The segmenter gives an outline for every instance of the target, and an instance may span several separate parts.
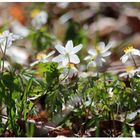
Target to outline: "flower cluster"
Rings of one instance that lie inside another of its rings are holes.
[[[63,72],[61,76],[63,77],[67,77],[66,76],[70,78],[74,77],[78,75],[78,70],[76,65],[80,63],[80,60],[77,54],[82,48],[83,47],[82,44],[80,44],[74,47],[72,40],[69,40],[66,44],[66,46],[64,46],[60,44],[55,45],[55,48],[60,54],[52,59],[52,62],[57,62],[58,64],[58,69],[63,68],[64,68]],[[105,44],[104,42],[100,42],[92,49],[88,50],[88,56],[85,57],[84,60],[88,61],[87,67],[102,67],[104,62],[106,62],[105,58],[110,55],[111,55],[111,51],[110,50],[114,44],[115,43],[111,42],[106,45]],[[140,51],[137,49],[133,48],[133,46],[130,46],[123,50],[125,54],[119,59],[123,62],[121,63],[124,63],[130,59],[133,59],[134,62],[133,54],[134,55],[140,56]],[[125,77],[128,75],[130,78],[140,71],[140,68],[137,68],[135,62],[135,66],[128,67],[126,68],[126,72],[120,74],[120,77]],[[54,50],[47,55],[42,55],[44,56],[40,59],[31,64],[31,66],[33,66],[39,63],[44,63],[49,61],[49,57],[53,55],[55,52]],[[137,76],[139,76],[138,73]]]
[[[89,66],[96,67],[96,66],[99,67],[97,66],[101,67],[103,64],[103,62],[106,62],[105,57],[109,56],[111,53],[109,50],[112,46],[114,44],[110,43],[109,43],[106,47],[104,42],[100,42],[98,45],[91,50],[88,50],[88,54],[89,54],[86,58],[85,56],[85,60],[90,60],[88,64],[88,68]]]
[[[37,10],[33,11],[31,16],[33,17],[32,21],[32,25],[37,29],[39,29],[45,24],[46,24],[48,18],[48,14],[44,11],[37,11],[39,10],[35,11]]]
[[[7,48],[11,46],[13,41],[20,39],[20,36],[19,35],[15,35],[15,34],[9,32],[9,30],[7,30],[3,32],[0,36],[0,43],[2,48],[8,47]]]
[[[128,47],[124,49],[124,53],[126,53],[120,58],[122,62],[123,63],[124,63],[129,59],[133,57],[133,55],[137,55],[140,56],[140,51],[137,49],[133,48],[133,46],[128,46]]]
[[[119,59],[123,62],[121,63],[124,63],[130,59],[132,59],[133,63],[134,61],[134,66],[130,66],[126,67],[126,72],[125,72],[121,74],[120,73],[120,77],[124,77],[129,76],[131,78],[136,74],[139,78],[138,72],[140,72],[140,67],[137,67],[135,60],[133,56],[136,55],[136,56],[140,56],[140,50],[136,49],[131,45],[132,46],[128,46],[128,47],[124,49],[124,53],[126,53]]]
[[[66,44],[66,46],[64,46],[60,44],[55,45],[55,48],[60,54],[52,59],[52,62],[57,62],[58,64],[58,68],[64,68],[63,74],[65,78],[65,76],[68,76],[69,78],[76,77],[74,76],[78,75],[78,70],[76,65],[80,63],[80,60],[77,54],[82,48],[83,46],[84,45],[80,44],[75,47],[71,39]],[[109,42],[106,46],[104,42],[100,42],[92,49],[88,50],[88,56],[85,57],[84,60],[88,61],[88,67],[102,67],[104,62],[106,62],[105,58],[111,54],[111,51],[108,49],[111,49],[113,45],[113,42]],[[140,50],[136,49],[131,45],[124,49],[124,53],[126,53],[119,59],[124,63],[130,59],[134,62],[134,66],[132,66],[126,67],[126,72],[120,74],[120,77],[124,77],[129,76],[131,79],[135,74],[139,77],[138,72],[140,71],[140,67],[137,67],[135,60],[133,56],[140,56]],[[0,35],[0,42],[2,50],[11,46],[13,42],[21,37],[12,33],[11,33],[7,30]],[[30,66],[33,66],[39,63],[44,63],[49,62],[49,58],[53,55],[54,55],[55,51],[53,51],[48,54],[49,55],[41,54],[41,56],[37,61],[33,62]]]
[[[70,41],[68,41],[65,47],[59,44],[58,43],[55,47],[60,54],[54,58],[53,59],[52,61],[60,63],[59,64],[59,68],[61,68],[65,67],[64,71],[63,75],[64,73],[64,78],[66,74],[67,76],[68,74],[68,77],[72,78],[73,76],[77,74],[78,70],[76,69],[75,65],[80,63],[80,59],[79,58],[76,54],[82,47],[82,45],[81,44],[74,47],[73,43],[70,39]]]

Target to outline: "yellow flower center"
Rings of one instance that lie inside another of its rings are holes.
[[[96,60],[97,56],[101,53],[101,50],[98,46],[96,47],[95,48],[97,54],[93,57],[92,58],[93,61]]]
[[[74,64],[70,63],[69,63],[66,65],[70,68],[74,68],[76,66]]]
[[[101,47],[100,49],[97,45],[96,47],[96,51],[98,55],[99,54],[101,53]]]
[[[97,57],[97,55],[91,58],[93,59],[91,60],[95,61]]]
[[[134,66],[130,66],[126,68],[126,72],[129,73],[134,70],[135,70],[135,67]]]
[[[37,60],[40,60],[45,58],[46,56],[46,54],[42,53],[38,53],[36,57]]]
[[[125,54],[126,53],[128,53],[132,51],[132,49],[134,49],[132,45],[127,47],[124,49]]]
[[[31,11],[31,17],[33,18],[37,16],[40,12],[40,10],[39,9],[35,9]]]

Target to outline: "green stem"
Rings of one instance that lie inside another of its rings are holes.
[[[68,71],[64,78],[59,81],[61,82],[66,79],[69,74],[70,70],[70,67],[68,67]],[[70,63],[70,59],[68,55],[69,64],[68,62],[69,65]]]
[[[104,86],[106,91],[106,95],[108,92],[107,92],[106,79],[106,73],[105,72],[103,73],[104,77]]]
[[[116,136],[116,126],[115,121],[114,112],[112,110],[112,117],[113,123],[113,127],[115,131],[114,132],[115,134],[114,135]]]
[[[6,52],[7,46],[7,42],[8,38],[6,36],[6,41],[3,53],[3,60],[2,69],[2,73],[4,70],[4,60]]]
[[[134,58],[132,54],[131,57],[136,68],[138,68],[138,67]]]
[[[126,122],[127,114],[128,112],[126,110],[125,114],[124,121],[123,125],[124,123],[123,128],[123,135],[126,136]]]

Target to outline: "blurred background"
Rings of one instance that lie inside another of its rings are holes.
[[[20,35],[24,38],[15,43],[16,44],[7,50],[7,59],[10,60],[6,62],[8,67],[9,63],[18,68],[22,68],[23,66],[27,66],[38,58],[38,54],[43,53],[47,54],[49,52],[54,49],[55,43],[59,41],[63,43],[64,46],[67,40],[73,40],[75,45],[82,43],[84,47],[83,47],[82,51],[78,54],[81,59],[81,63],[83,66],[83,68],[81,64],[81,70],[85,71],[84,67],[87,63],[83,59],[87,54],[87,50],[95,45],[101,41],[105,42],[106,44],[111,41],[115,42],[115,46],[113,46],[112,51],[113,52],[106,64],[107,70],[112,72],[117,73],[124,70],[124,65],[120,62],[120,58],[123,54],[123,48],[130,44],[134,45],[135,48],[140,48],[140,3],[110,3],[106,2],[96,3],[97,2],[89,3],[84,2],[78,3],[68,3],[70,2],[62,3],[35,3],[30,2],[26,3],[19,2],[21,3],[0,3],[0,32],[9,29],[10,31]],[[139,60],[137,60],[137,64],[139,65]]]

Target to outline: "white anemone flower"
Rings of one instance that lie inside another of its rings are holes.
[[[58,43],[55,47],[60,54],[54,58],[53,59],[52,61],[60,63],[62,63],[62,66],[65,67],[70,63],[75,64],[81,63],[80,62],[80,61],[79,57],[75,54],[79,51],[81,51],[79,50],[83,47],[82,44],[78,45],[74,47],[73,44],[74,43],[70,40],[71,41],[68,41],[65,47],[59,44]]]
[[[136,49],[132,46],[130,46],[124,49],[124,53],[126,53],[119,59],[123,62],[121,63],[125,63],[130,57],[131,59],[133,55],[137,55],[140,56],[140,50]]]
[[[120,74],[119,76],[121,77],[125,77],[129,76],[131,78],[138,72],[140,72],[140,67],[136,69],[135,67],[131,66],[126,68],[126,72]],[[140,75],[137,74],[138,77],[140,77]]]
[[[104,42],[100,42],[97,46],[98,47],[93,48],[95,49],[88,50],[88,53],[89,55],[83,59],[85,60],[89,60],[88,67],[91,67],[102,66],[104,61],[105,62],[106,62],[105,57],[109,56],[111,53],[110,51],[107,51],[112,47],[113,43],[112,42],[108,43],[105,47],[105,43]]]
[[[3,32],[0,36],[0,40],[1,46],[2,48],[9,47],[12,45],[12,42],[21,38],[21,36],[17,35],[14,34],[9,32],[9,30],[7,30]]]
[[[58,66],[58,69],[63,68],[64,68],[62,73],[59,78],[61,79],[65,79],[70,78],[70,79],[74,77],[78,76],[78,70],[75,66],[74,64],[70,63],[67,65],[68,66],[62,67],[62,65]]]
[[[51,51],[48,55],[42,54],[41,55],[39,59],[39,60],[36,61],[30,64],[31,67],[36,65],[40,63],[44,63],[49,62],[49,58],[55,53],[55,51]]]
[[[34,17],[32,21],[32,25],[37,29],[39,29],[45,24],[46,24],[48,18],[48,14],[44,11],[39,12],[35,17]]]

